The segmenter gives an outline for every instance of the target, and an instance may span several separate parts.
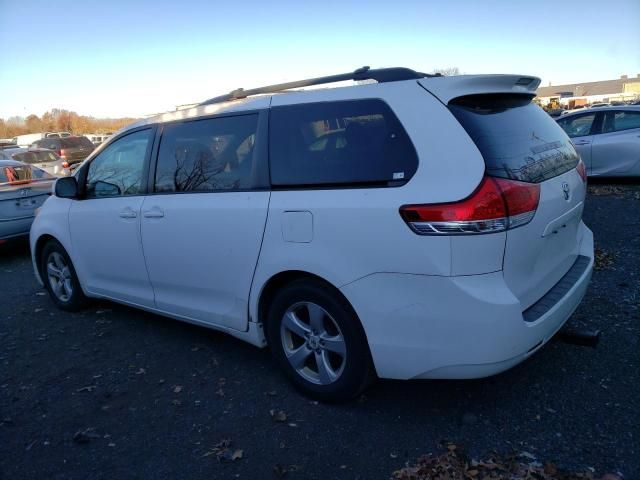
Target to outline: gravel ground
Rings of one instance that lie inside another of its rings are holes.
[[[298,395],[283,378],[266,350],[259,350],[227,336],[107,302],[96,303],[82,314],[66,314],[55,309],[33,278],[27,245],[21,241],[0,248],[0,478],[158,478],[246,479],[265,478],[370,479],[385,478],[422,454],[438,451],[441,442],[454,441],[479,457],[494,449],[505,453],[515,448],[570,469],[594,468],[599,473],[622,471],[626,479],[640,478],[640,342],[640,185],[591,185],[584,218],[596,235],[600,269],[595,272],[586,298],[571,320],[572,325],[602,330],[601,344],[595,349],[551,342],[530,360],[499,376],[475,381],[382,381],[354,403],[339,406],[318,404]]]

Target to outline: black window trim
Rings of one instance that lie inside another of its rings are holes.
[[[360,98],[353,98],[334,100],[328,100],[305,102],[273,106],[269,108],[269,120],[271,117],[271,111],[275,108],[284,108],[294,106],[364,101],[376,100],[384,104],[391,112],[405,133],[414,152],[417,164],[415,172],[409,178],[401,180],[375,181],[369,181],[342,183],[308,184],[273,185],[270,175],[271,169],[271,159],[270,150],[268,157],[269,187],[271,191],[295,191],[318,190],[332,190],[386,188],[395,188],[404,186],[414,178],[418,172],[421,164],[419,155],[412,138],[396,112],[392,107],[384,98],[378,97],[364,97]],[[269,130],[268,141],[271,141]]]
[[[134,195],[128,195],[125,197],[135,197],[147,195],[147,185],[144,179],[148,178],[148,174],[151,155],[153,145],[157,136],[157,124],[148,124],[125,131],[113,138],[109,145],[132,134],[137,133],[141,131],[150,130],[151,138],[146,150],[141,177],[141,187],[139,192]],[[105,149],[101,149],[99,152],[83,164],[76,176],[78,187],[78,200],[84,201],[110,199],[113,198],[121,198],[124,196],[100,197],[86,197],[86,181],[89,168],[93,161],[100,156]]]
[[[269,119],[268,108],[226,112],[222,112],[208,115],[170,121],[158,125],[151,155],[152,161],[147,175],[146,196],[165,195],[206,194],[217,194],[260,191],[270,191],[268,160],[268,136],[269,130],[268,125]],[[160,192],[155,192],[155,177],[157,169],[159,150],[165,126],[177,125],[206,120],[243,116],[258,115],[257,123],[254,156],[253,160],[257,166],[255,182],[251,187],[239,189],[229,189],[210,191],[204,190],[200,191]]]

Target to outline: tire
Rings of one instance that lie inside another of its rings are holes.
[[[87,305],[88,301],[82,290],[76,273],[70,258],[62,245],[57,240],[49,240],[43,248],[40,258],[40,270],[44,284],[51,298],[58,308],[63,310],[72,312],[81,310]]]
[[[361,393],[375,377],[367,340],[356,314],[346,300],[329,286],[314,280],[302,279],[290,283],[275,295],[268,311],[266,330],[268,343],[276,360],[293,384],[306,395],[324,402],[343,402],[352,399]]]

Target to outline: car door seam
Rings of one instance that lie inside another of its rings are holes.
[[[250,284],[249,293],[247,299],[247,322],[245,331],[249,331],[249,322],[252,322],[250,311],[250,300],[252,295],[254,282],[256,274],[260,260],[265,237],[266,229],[268,224],[270,211],[270,203],[272,191],[269,191],[268,194],[266,215],[263,227],[263,231],[261,237],[260,244],[254,267]]]
[[[155,288],[151,279],[149,270],[148,263],[145,252],[144,245],[142,227],[143,219],[142,212],[146,201],[148,197],[146,195],[140,205],[140,208],[138,213],[138,217],[139,229],[138,227],[139,242],[143,258],[148,280],[150,285],[153,297],[153,305],[157,308]]]

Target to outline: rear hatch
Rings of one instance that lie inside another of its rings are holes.
[[[0,221],[14,220],[33,216],[36,208],[40,207],[51,194],[53,182],[53,177],[42,170],[35,169],[27,165],[0,165]]]
[[[499,179],[505,179],[539,186],[539,202],[532,219],[527,223],[507,230],[503,263],[503,272],[506,283],[526,309],[548,292],[568,271],[577,259],[581,237],[580,225],[586,190],[586,183],[576,169],[580,158],[565,133],[544,111],[532,102],[533,92],[538,83],[530,77],[511,77],[511,88],[506,88],[508,76],[497,76],[496,89],[486,88],[492,84],[489,77],[483,75],[481,89],[473,88],[473,82],[467,78],[467,89],[458,90],[458,96],[452,93],[454,89],[446,89],[445,99],[449,108],[477,146],[485,161],[487,176]],[[531,87],[523,86],[529,78]],[[491,93],[481,93],[483,88]]]

